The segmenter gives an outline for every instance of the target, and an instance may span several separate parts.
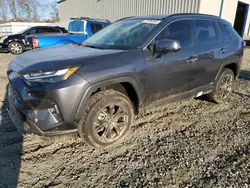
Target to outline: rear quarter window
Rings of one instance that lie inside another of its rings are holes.
[[[233,27],[225,23],[219,23],[219,25],[224,41],[230,41],[232,40],[241,38],[238,34],[234,29]]]

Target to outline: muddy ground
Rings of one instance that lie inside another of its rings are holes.
[[[217,105],[207,101],[194,99],[164,106],[153,110],[142,117],[136,119],[130,137],[123,143],[108,150],[100,151],[91,149],[75,135],[46,139],[32,135],[26,136],[20,135],[10,121],[4,104],[5,98],[5,88],[8,81],[5,74],[8,63],[13,56],[6,54],[0,54],[0,97],[2,109],[0,115],[0,187],[110,187],[120,187],[124,188],[133,187],[238,187],[245,188],[250,187],[250,50],[246,50],[242,69],[241,78],[237,80],[234,91],[231,98],[223,104]]]

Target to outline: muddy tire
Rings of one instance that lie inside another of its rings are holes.
[[[8,51],[13,54],[16,55],[18,55],[24,52],[24,45],[18,42],[11,42],[8,46]]]
[[[221,74],[217,82],[216,81],[215,91],[210,94],[209,95],[210,99],[214,102],[218,104],[221,103],[227,99],[230,95],[232,91],[232,87],[234,82],[235,77],[233,71],[231,69],[225,68]]]
[[[86,107],[86,110],[78,126],[78,132],[82,139],[84,139],[87,144],[94,148],[103,149],[111,146],[120,142],[125,138],[131,127],[133,120],[134,115],[134,111],[133,106],[129,98],[125,95],[119,92],[112,90],[105,90],[107,91],[102,91],[95,94],[91,97]]]

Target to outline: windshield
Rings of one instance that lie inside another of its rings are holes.
[[[84,32],[84,22],[82,21],[71,21],[68,26],[68,31],[73,32]]]
[[[143,42],[143,41],[150,33],[161,21],[159,20],[123,20],[125,21],[121,21],[114,23],[100,31],[84,42],[83,43],[84,46],[90,46],[98,48],[109,49],[118,49],[127,50],[135,48],[137,46]]]

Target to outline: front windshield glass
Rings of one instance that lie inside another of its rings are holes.
[[[118,49],[127,50],[132,49],[136,47],[143,42],[143,41],[150,33],[161,21],[159,20],[125,20],[117,22],[116,22],[100,31],[84,42],[83,45],[86,46],[105,49]]]

